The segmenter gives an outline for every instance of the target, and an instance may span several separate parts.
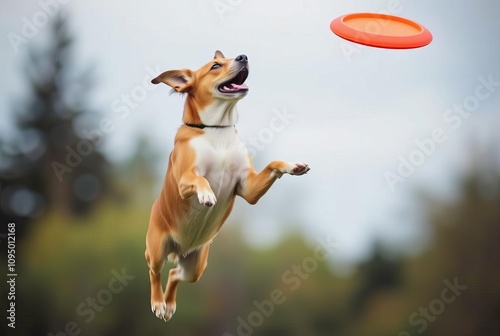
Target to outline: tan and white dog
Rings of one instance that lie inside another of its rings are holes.
[[[186,69],[166,71],[151,81],[155,84],[165,83],[178,92],[187,94],[183,116],[183,124],[176,134],[174,148],[171,154],[163,187],[159,196],[153,205],[147,234],[145,255],[149,268],[151,291],[151,309],[156,316],[168,321],[176,311],[176,291],[180,281],[195,282],[201,277],[206,267],[211,242],[232,210],[236,195],[243,197],[249,204],[255,204],[282,174],[303,175],[309,171],[308,164],[273,161],[258,174],[254,169],[252,160],[238,136],[234,126],[237,120],[236,103],[248,94],[248,86],[244,83],[249,73],[247,56],[241,55],[228,60],[220,51],[216,51],[214,59],[196,71]],[[170,270],[167,284],[164,293],[161,285],[160,273],[166,259],[177,262],[177,266]]]

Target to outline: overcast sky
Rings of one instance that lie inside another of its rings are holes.
[[[252,208],[239,201],[230,222],[236,222],[240,213],[250,214],[252,219],[244,227],[249,240],[255,244],[273,242],[294,223],[306,231],[310,239],[331,233],[335,234],[339,244],[337,258],[348,261],[365,259],[374,237],[399,246],[417,249],[425,237],[421,215],[413,197],[416,187],[429,188],[438,197],[454,197],[453,180],[469,167],[469,143],[473,138],[482,146],[499,140],[500,87],[490,84],[487,98],[479,99],[470,116],[458,121],[445,120],[442,115],[456,104],[473,103],[477,88],[484,81],[500,82],[500,4],[497,0],[467,1],[396,0],[358,1],[304,0],[242,0],[192,1],[70,0],[61,7],[71,15],[71,27],[77,38],[77,53],[82,66],[94,64],[98,84],[90,103],[116,122],[117,127],[108,137],[107,151],[114,160],[124,159],[133,149],[139,134],[147,134],[158,149],[164,152],[161,170],[165,168],[173,137],[181,119],[183,98],[170,95],[166,86],[148,87],[147,94],[124,120],[118,120],[112,106],[125,94],[130,95],[151,79],[153,73],[178,68],[196,69],[211,59],[215,50],[220,48],[229,58],[244,53],[250,61],[249,95],[239,103],[240,120],[237,126],[242,139],[261,136],[256,154],[256,163],[260,169],[270,160],[304,161],[311,165],[312,171],[305,177],[284,176],[258,205]],[[329,25],[335,17],[352,12],[377,12],[383,10],[412,19],[424,25],[432,32],[434,39],[429,46],[412,50],[392,50],[364,47],[343,40],[330,32]],[[29,46],[42,43],[47,26],[41,26],[38,33],[15,51],[7,37],[10,32],[22,35],[24,16],[30,21],[42,10],[38,1],[1,1],[0,53],[0,131],[8,132],[8,112],[13,101],[25,92],[21,66]],[[437,128],[443,129],[446,138],[404,182],[395,184],[393,192],[386,181],[387,172],[397,172],[401,156],[407,159],[417,147],[415,140],[430,139]],[[294,116],[281,131],[270,133],[266,131],[277,112]]]

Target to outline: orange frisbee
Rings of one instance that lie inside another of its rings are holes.
[[[387,14],[373,13],[352,13],[337,18],[331,22],[330,27],[333,33],[347,40],[361,44],[374,47],[394,49],[407,49],[423,47],[429,44],[432,40],[432,35],[428,29],[414,21],[404,18]]]

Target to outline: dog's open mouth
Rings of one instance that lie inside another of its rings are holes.
[[[242,68],[235,77],[223,83],[218,86],[218,90],[223,93],[233,93],[245,91],[248,91],[248,85],[244,83],[247,78],[249,73],[247,68]]]

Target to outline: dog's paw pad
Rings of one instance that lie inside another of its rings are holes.
[[[151,309],[157,318],[164,319],[167,309],[167,307],[166,303],[162,302],[155,302],[151,304]]]
[[[200,204],[204,205],[208,207],[211,207],[215,205],[217,200],[216,199],[215,194],[210,190],[208,191],[199,191],[198,193],[198,197]]]
[[[167,322],[170,320],[176,311],[176,304],[174,303],[167,303],[166,306],[166,310],[163,319]]]
[[[295,163],[292,168],[290,172],[291,175],[302,175],[307,173],[310,169],[310,168],[307,164],[303,163]]]

